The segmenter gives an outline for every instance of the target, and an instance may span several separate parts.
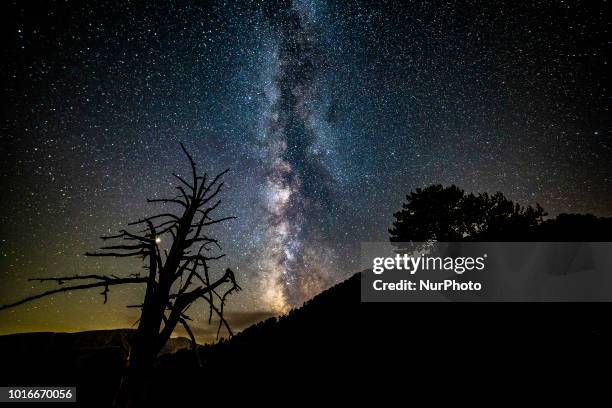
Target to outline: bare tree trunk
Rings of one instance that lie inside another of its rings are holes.
[[[136,335],[130,354],[126,369],[121,380],[120,386],[115,398],[114,406],[118,408],[132,408],[143,407],[146,401],[147,389],[154,365],[157,353],[154,347],[154,343],[151,339],[139,338]]]
[[[145,406],[147,387],[158,353],[159,334],[165,306],[160,306],[160,299],[157,293],[152,292],[145,295],[145,304],[142,309],[140,324],[130,344],[130,351],[125,371],[115,399],[115,408],[132,408]]]
[[[130,341],[130,349],[125,370],[122,376],[121,382],[114,401],[114,406],[118,408],[129,408],[143,406],[146,399],[146,388],[149,381],[148,375],[153,370],[157,353],[155,349],[157,342],[166,304],[162,304],[158,286],[155,279],[158,269],[156,258],[152,256],[149,259],[149,271],[148,282],[137,331]]]

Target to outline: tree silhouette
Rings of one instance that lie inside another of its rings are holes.
[[[432,185],[422,189],[418,188],[407,196],[401,210],[393,214],[395,218],[390,233],[390,241],[395,242],[460,241],[504,241],[523,240],[541,224],[546,214],[540,205],[523,207],[508,199],[500,192],[491,195],[484,193],[474,195],[454,186]]]
[[[544,219],[547,214],[539,204],[524,207],[508,199],[500,192],[492,194],[483,193],[469,194],[456,186],[432,185],[424,188],[419,188],[407,195],[400,211],[394,213],[395,221],[389,230],[391,243],[402,243],[438,241],[445,242],[470,241],[500,241],[539,241],[544,242],[567,241],[612,241],[612,217],[597,217],[591,214],[560,214],[554,218]]]
[[[231,269],[226,269],[222,276],[214,278],[208,263],[224,258],[218,241],[206,234],[207,227],[236,217],[212,218],[212,213],[222,202],[217,198],[224,184],[221,180],[227,169],[210,180],[207,174],[199,176],[193,159],[181,143],[182,149],[189,161],[192,175],[191,183],[176,173],[178,195],[172,198],[148,199],[149,203],[160,203],[177,208],[176,212],[164,212],[127,224],[138,230],[132,233],[122,229],[117,235],[101,237],[105,241],[121,240],[122,242],[101,247],[101,252],[86,253],[87,256],[104,257],[136,257],[148,261],[144,267],[148,272],[145,277],[135,273],[125,278],[112,275],[79,275],[30,279],[42,282],[54,282],[62,286],[0,307],[0,310],[11,308],[37,299],[59,293],[100,287],[106,304],[110,286],[146,283],[146,290],[142,304],[129,306],[141,308],[141,313],[137,330],[131,340],[127,367],[115,399],[115,406],[126,407],[140,406],[145,397],[147,378],[159,352],[166,343],[178,324],[182,325],[190,337],[197,356],[196,340],[188,323],[190,318],[186,313],[192,304],[201,298],[208,306],[208,318],[209,324],[214,313],[219,320],[218,334],[223,325],[232,336],[230,327],[223,314],[224,306],[227,296],[240,288]],[[171,236],[172,240],[168,250],[162,250],[159,245],[163,236]],[[87,282],[65,286],[65,283]]]

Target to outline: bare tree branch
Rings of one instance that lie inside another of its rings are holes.
[[[0,310],[4,310],[51,295],[59,293],[80,290],[101,287],[105,287],[133,283],[147,283],[147,278],[122,278],[120,279],[112,279],[94,283],[71,286],[47,291],[36,295],[25,298],[13,303],[0,306]]]
[[[105,281],[114,280],[118,278],[115,278],[103,275],[97,275],[93,274],[91,275],[78,275],[63,277],[51,277],[31,278],[27,280],[32,281],[44,282],[49,281],[54,281],[61,285],[66,281],[79,280],[86,280],[93,279]],[[140,277],[138,275],[130,277]]]
[[[194,186],[189,184],[186,180],[177,174],[173,173],[173,176],[176,178],[193,192]]]
[[[182,325],[189,336],[192,344],[192,348],[195,354],[198,366],[198,367],[202,368],[202,363],[199,352],[197,343],[195,339],[195,337],[190,327],[184,318],[180,318],[179,320]]]
[[[188,204],[176,198],[169,199],[167,198],[163,198],[161,199],[147,199],[148,204],[149,203],[173,203],[178,204],[186,208],[188,207]]]
[[[189,160],[192,171],[193,180],[194,184],[193,189],[194,191],[197,190],[197,179],[198,179],[197,175],[196,166],[194,161],[192,157],[186,149],[182,142],[180,144],[181,148]]]

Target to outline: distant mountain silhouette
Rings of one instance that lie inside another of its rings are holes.
[[[0,373],[0,383],[14,385],[39,385],[56,386],[77,385],[79,398],[99,406],[109,406],[128,352],[127,346],[129,337],[135,333],[134,329],[119,329],[115,330],[100,330],[70,333],[41,332],[16,334],[0,336],[0,358],[2,362]],[[175,352],[190,345],[189,339],[180,337],[171,339],[162,351],[161,355]]]
[[[4,350],[8,349],[13,352],[20,353],[38,354],[33,357],[40,358],[42,354],[51,354],[68,350],[72,354],[80,358],[90,353],[94,354],[103,350],[115,350],[119,356],[127,353],[128,340],[136,331],[132,329],[112,329],[110,330],[98,330],[70,333],[44,332],[22,333],[0,336],[0,348]],[[183,337],[171,338],[159,355],[174,353],[182,349],[190,347],[190,340]]]

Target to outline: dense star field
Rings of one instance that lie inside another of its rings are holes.
[[[127,274],[140,271],[138,262],[83,257],[101,244],[97,237],[122,229],[126,223],[159,211],[145,199],[173,195],[173,172],[188,176],[190,170],[178,144],[183,141],[203,170],[213,173],[230,167],[220,215],[238,218],[214,229],[228,256],[217,267],[232,267],[245,290],[231,298],[228,319],[238,328],[271,314],[283,313],[356,271],[361,241],[386,240],[392,215],[410,190],[433,183],[456,184],[469,191],[499,191],[524,204],[540,203],[552,215],[562,212],[588,212],[603,216],[612,216],[612,150],[609,105],[610,12],[607,1],[537,2],[338,2],[312,1],[210,2],[164,1],[147,3],[65,1],[36,2],[4,1],[2,14],[10,19],[3,48],[2,191],[0,198],[0,304],[44,289],[26,278],[91,273]],[[95,289],[46,299],[0,314],[0,333],[40,330],[76,330],[130,326],[137,318],[137,310],[124,308],[142,295],[141,288],[111,290],[107,306]],[[197,335],[205,340],[217,330],[201,322]]]

